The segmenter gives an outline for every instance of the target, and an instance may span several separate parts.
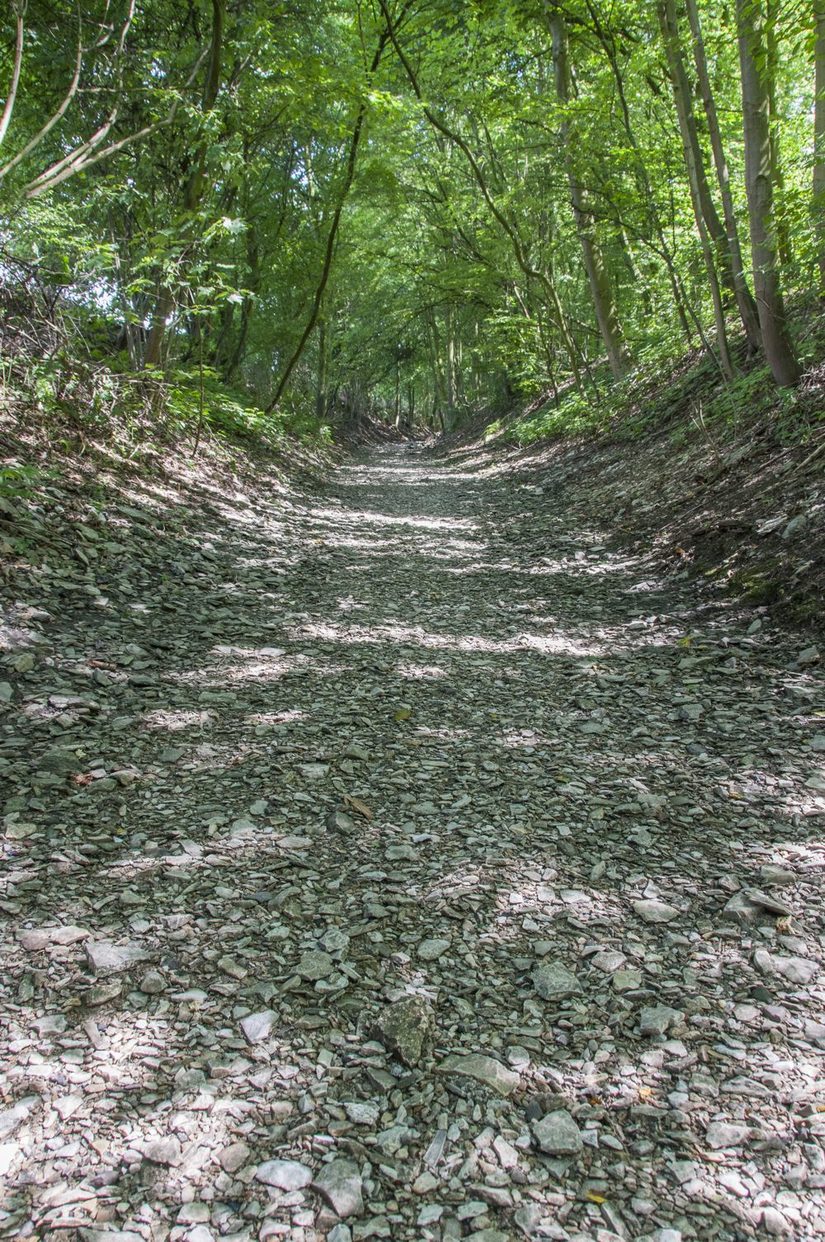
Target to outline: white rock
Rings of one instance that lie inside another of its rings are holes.
[[[245,1038],[250,1045],[265,1041],[269,1036],[278,1015],[273,1010],[265,1010],[245,1016],[241,1021],[240,1025]]]
[[[286,1160],[275,1159],[259,1165],[255,1173],[255,1179],[264,1184],[288,1192],[302,1189],[309,1185],[313,1178],[312,1170],[301,1162]]]

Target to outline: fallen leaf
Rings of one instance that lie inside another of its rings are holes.
[[[344,794],[344,801],[353,809],[369,821],[373,819],[374,813],[372,809],[365,803],[356,797],[348,794]]]

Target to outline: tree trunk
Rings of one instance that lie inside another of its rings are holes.
[[[226,0],[212,0],[212,27],[208,67],[202,95],[201,110],[205,114],[214,107],[220,85]],[[161,364],[166,326],[175,304],[174,292],[164,285],[159,291],[145,350],[144,365],[157,366]],[[192,170],[184,185],[184,209],[190,217],[198,208],[204,188],[207,144],[204,139],[198,148]]]
[[[777,16],[777,0],[765,0],[765,31],[766,81],[769,103],[769,129],[772,175],[775,199],[779,199],[780,207],[784,200],[784,173],[780,153],[779,130],[779,119],[776,95],[776,85],[778,73],[779,43],[776,32]],[[793,261],[793,252],[788,221],[781,212],[776,212],[775,225],[779,262],[789,268]]]
[[[611,68],[619,101],[625,135],[634,155],[634,169],[636,185],[641,201],[645,204],[651,229],[656,241],[654,252],[664,261],[678,318],[688,344],[692,346],[694,338],[688,319],[678,276],[671,251],[666,238],[642,151],[633,128],[622,75],[616,52],[615,41],[610,31],[601,24],[597,8],[592,0],[588,0],[588,7],[596,34],[604,50]]]
[[[673,0],[659,0],[657,7],[659,22],[670,74],[688,178],[691,200],[711,294],[720,368],[727,379],[733,378],[734,369],[729,349],[719,280],[712,243],[713,230],[707,223],[708,211],[715,219],[715,225],[724,232],[712,203],[703,164],[690,101],[688,85],[679,47]],[[718,244],[715,249],[717,258],[722,258]]]
[[[754,352],[761,350],[762,343],[757,308],[747,283],[729,178],[729,172],[722,142],[716,107],[709,76],[697,0],[685,0],[692,35],[695,67],[709,134],[711,147],[723,209],[728,248],[730,257],[735,298],[750,350]]]
[[[730,251],[727,232],[717,212],[708,182],[704,156],[699,139],[696,118],[693,110],[692,95],[685,68],[675,5],[675,0],[658,0],[657,8],[660,26],[673,93],[686,167],[693,177],[694,210],[699,212],[709,237],[720,280],[739,304],[739,297],[734,276],[735,265]]]
[[[326,319],[321,315],[318,326],[317,360],[315,406],[316,417],[319,421],[325,418],[327,407],[328,340]]]
[[[575,139],[571,132],[569,119],[565,115],[561,128],[561,137],[567,169],[569,190],[584,262],[597,322],[614,379],[620,379],[626,370],[623,338],[619,324],[613,292],[596,232],[595,220],[577,176],[573,162],[572,145]],[[555,82],[558,100],[564,110],[568,108],[570,93],[570,74],[566,28],[562,13],[553,11],[550,16]]]
[[[742,89],[746,189],[750,221],[753,278],[765,353],[776,383],[781,386],[793,386],[799,381],[800,372],[787,329],[779,275],[773,196],[774,192],[770,134],[770,95],[767,82],[764,0],[736,0],[736,10]]]
[[[815,88],[814,137],[815,151],[813,169],[813,213],[816,241],[816,249],[819,274],[819,296],[825,300],[825,0],[814,0],[815,42]]]

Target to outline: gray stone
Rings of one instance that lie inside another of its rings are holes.
[[[763,973],[782,977],[794,984],[804,986],[810,983],[817,975],[819,968],[816,962],[801,957],[772,954],[766,950],[759,949],[754,954],[754,961],[756,965]]]
[[[317,981],[327,977],[335,970],[335,962],[328,952],[320,950],[312,950],[303,954],[295,969],[297,974],[308,981]]]
[[[643,977],[641,971],[635,968],[618,969],[612,976],[612,984],[614,989],[618,992],[622,992],[636,990],[641,986]]]
[[[303,1189],[311,1183],[313,1175],[311,1169],[300,1162],[288,1160],[275,1159],[259,1165],[255,1173],[255,1179],[265,1184],[287,1192]]]
[[[363,1211],[362,1181],[358,1165],[349,1159],[337,1158],[324,1165],[312,1183],[312,1187],[318,1192],[340,1218],[360,1215]]]
[[[166,990],[166,982],[163,976],[156,970],[148,970],[139,983],[139,990],[145,994],[150,995],[155,995],[160,994]]]
[[[750,1129],[747,1125],[739,1124],[732,1124],[721,1121],[710,1122],[706,1130],[705,1141],[708,1147],[714,1150],[732,1147],[738,1147],[748,1140]]]
[[[606,950],[595,953],[590,960],[593,966],[607,973],[613,973],[623,967],[627,959],[625,955],[618,951],[610,950]]]
[[[223,1170],[230,1175],[238,1171],[248,1160],[250,1153],[250,1147],[245,1143],[239,1140],[222,1149],[219,1155],[219,1161]]]
[[[374,1037],[378,1039],[405,1064],[411,1067],[419,1063],[432,1037],[434,1026],[434,1014],[431,1006],[424,998],[412,995],[397,1001],[390,1005],[380,1014],[373,1028]]]
[[[581,990],[581,986],[575,974],[568,969],[564,964],[557,962],[543,963],[535,967],[532,974],[533,984],[540,997],[547,1000],[560,1000],[578,994]]]
[[[78,926],[68,925],[58,925],[22,931],[17,935],[22,947],[28,951],[33,952],[54,946],[64,947],[75,943],[91,936],[91,932],[87,929]]]
[[[650,1037],[664,1035],[667,1031],[683,1022],[684,1014],[680,1011],[665,1005],[657,1005],[643,1008],[640,1015],[640,1034]]]
[[[672,906],[657,899],[643,899],[633,901],[633,907],[636,913],[646,922],[652,924],[658,924],[671,921],[679,916],[679,910]]]
[[[424,961],[434,961],[439,959],[451,946],[451,941],[446,939],[431,938],[421,941],[417,948],[417,956]]]
[[[273,1010],[265,1010],[245,1016],[240,1023],[243,1034],[249,1044],[253,1045],[268,1039],[278,1015]]]
[[[148,1141],[142,1148],[143,1155],[149,1162],[161,1165],[174,1166],[180,1163],[182,1154],[180,1142],[175,1136]]]
[[[344,1110],[348,1119],[355,1124],[374,1126],[379,1119],[381,1110],[379,1105],[373,1101],[348,1101],[343,1103]]]
[[[149,956],[137,943],[130,943],[120,945],[105,941],[89,941],[85,946],[86,956],[94,972],[106,974],[123,972],[133,964],[144,960]]]
[[[581,1152],[583,1148],[582,1136],[578,1126],[571,1114],[564,1108],[549,1113],[533,1123],[532,1128],[534,1137],[541,1151],[551,1155],[566,1156],[575,1155]]]
[[[520,1082],[520,1076],[496,1059],[485,1054],[452,1054],[445,1058],[438,1066],[440,1072],[460,1075],[472,1078],[488,1087],[499,1095],[508,1096],[517,1088]]]
[[[789,917],[792,912],[788,906],[763,891],[751,888],[745,888],[733,895],[725,905],[723,912],[729,918],[746,924],[757,922],[766,913],[774,917]]]

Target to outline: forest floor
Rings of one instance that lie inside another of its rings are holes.
[[[288,486],[273,474],[252,480],[183,467],[151,477],[109,475],[51,502],[7,581],[0,688],[0,773],[6,789],[0,904],[3,914],[0,1236],[88,1240],[403,1239],[735,1240],[766,1236],[809,1239],[825,1233],[825,1041],[822,874],[825,801],[823,680],[815,638],[721,600],[702,600],[686,578],[664,577],[651,549],[623,546],[609,527],[617,476],[582,477],[551,459],[537,474],[482,452],[438,459],[418,449],[379,447],[341,465],[324,485]]]

